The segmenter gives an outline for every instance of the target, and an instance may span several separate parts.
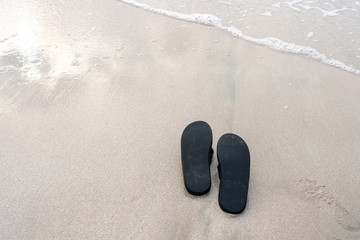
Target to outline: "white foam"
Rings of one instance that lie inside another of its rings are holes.
[[[199,23],[211,26],[218,27],[222,26],[221,23],[221,19],[211,14],[200,14],[196,13],[192,14],[184,14],[173,11],[166,10],[152,7],[147,4],[141,3],[131,0],[118,0],[122,2],[142,9],[170,17],[191,22]]]
[[[270,11],[267,11],[265,12],[261,15],[266,16],[270,16],[271,18],[272,14]]]
[[[273,7],[277,7],[280,8],[280,2],[277,3],[272,5]]]
[[[230,2],[224,2],[220,1],[217,3],[230,6],[232,3]]]
[[[293,6],[296,5],[294,4],[304,1],[302,0],[295,0],[291,2],[288,1],[283,3],[289,4],[288,5],[289,7],[297,11],[299,11],[301,10]]]
[[[37,63],[40,63],[41,60],[37,58],[33,59],[29,62],[31,63],[35,63],[33,64]]]
[[[119,0],[119,1],[141,9],[166,16],[185,21],[203,24],[217,28],[228,32],[234,36],[248,41],[254,43],[265,46],[275,50],[296,54],[303,55],[310,57],[313,59],[355,74],[360,75],[360,70],[353,67],[345,64],[335,59],[330,59],[324,54],[319,52],[315,49],[310,47],[297,45],[294,43],[290,43],[286,42],[274,37],[260,38],[256,38],[243,34],[241,30],[233,26],[222,26],[222,20],[216,16],[211,14],[201,14],[197,13],[189,14],[185,14],[158,8],[151,7],[147,4],[137,2],[133,0]],[[298,10],[300,10],[292,6],[296,3],[301,2],[303,0],[295,0],[291,2],[286,2],[289,6]]]
[[[315,35],[314,34],[313,32],[309,32],[307,35],[307,38],[311,38]]]
[[[76,59],[74,59],[71,63],[72,66],[79,66],[80,64],[80,62]]]
[[[323,13],[323,17],[332,16],[336,16],[339,14],[336,12],[345,11],[350,11],[359,12],[357,11],[359,10],[355,9],[344,7],[340,9],[330,10],[332,11],[321,9],[323,8],[317,7],[312,7],[308,5],[304,5],[301,4],[297,5],[307,10],[310,9],[316,9],[322,12]]]

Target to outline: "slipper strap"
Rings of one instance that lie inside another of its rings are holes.
[[[208,157],[209,161],[209,165],[211,165],[214,151],[211,147],[209,150]]]

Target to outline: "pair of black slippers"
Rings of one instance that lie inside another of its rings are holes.
[[[219,204],[222,210],[229,213],[236,214],[240,213],[245,209],[247,198],[250,170],[250,155],[248,147],[244,140],[235,134],[227,133],[220,138],[217,145],[218,171],[220,181],[219,194]],[[181,147],[182,163],[185,186],[187,190],[190,194],[199,196],[205,194],[210,191],[211,184],[210,165],[212,161],[212,157],[214,152],[212,148],[212,131],[209,125],[203,121],[197,121],[188,125],[183,132],[181,139]]]

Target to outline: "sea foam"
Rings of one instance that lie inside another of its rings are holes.
[[[240,38],[259,45],[266,46],[272,49],[284,52],[308,56],[315,60],[317,60],[324,63],[358,75],[360,75],[360,70],[355,68],[335,59],[329,59],[325,54],[321,53],[315,49],[310,47],[298,45],[294,43],[290,43],[274,37],[260,38],[256,38],[243,34],[241,30],[233,26],[226,26],[222,25],[222,19],[212,14],[203,14],[197,13],[187,14],[153,7],[147,4],[142,3],[132,0],[117,0],[123,3],[148,11],[173,18],[189,22],[198,23],[214,27],[227,32],[238,38]],[[295,0],[293,2],[289,2],[290,7],[295,3],[302,0]]]

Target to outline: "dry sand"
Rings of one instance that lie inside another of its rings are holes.
[[[23,37],[21,33],[1,45],[0,67],[5,66],[0,75],[0,239],[360,239],[360,173],[359,157],[360,153],[360,76],[331,67],[302,56],[277,52],[233,37],[222,31],[157,15],[129,6],[110,1],[105,3],[77,5],[73,3],[70,9],[60,6],[57,14],[45,13],[53,6],[51,2],[30,11],[39,15],[41,28],[34,29],[37,43],[33,54],[40,62],[20,61],[30,58],[25,51],[15,49],[16,42]],[[242,214],[236,216],[223,213],[217,204],[218,184],[216,153],[211,167],[212,185],[210,193],[202,197],[193,197],[186,192],[183,183],[180,153],[180,136],[185,126],[195,120],[206,120],[213,129],[215,150],[217,141],[223,133],[232,132],[244,138],[250,148],[251,158],[251,170],[248,206]]]

